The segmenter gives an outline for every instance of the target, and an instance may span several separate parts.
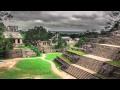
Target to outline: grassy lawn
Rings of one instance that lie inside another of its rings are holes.
[[[81,56],[84,55],[85,55],[85,53],[81,51],[72,50],[68,50],[68,51],[76,54]]]
[[[58,56],[62,55],[62,53],[58,52],[57,53],[53,53],[47,54],[45,59],[52,61]]]
[[[29,77],[40,76],[40,78],[45,79],[60,79],[62,78],[57,75],[52,71],[51,66],[48,62],[43,61],[39,58],[40,59],[35,58],[37,59],[33,59],[27,60],[28,59],[20,61],[14,66],[18,69],[13,69],[9,70],[5,69],[4,71],[2,68],[3,71],[0,70],[1,75],[0,73],[0,79],[11,79],[22,78]]]
[[[60,58],[69,64],[72,64],[72,62],[70,62],[70,60],[62,56],[59,56],[59,58]]]
[[[108,64],[112,64],[111,65],[120,67],[120,62],[118,61],[107,61]]]
[[[56,69],[57,67],[60,72],[62,70],[60,69],[61,67],[59,64],[54,61],[54,59],[58,56],[62,55],[62,53],[60,52],[58,52],[54,53],[46,54],[46,58],[44,59],[52,61],[56,66]]]

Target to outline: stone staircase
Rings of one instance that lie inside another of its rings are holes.
[[[105,79],[108,75],[107,79],[108,78],[110,74],[111,76],[115,70],[120,69],[120,67],[112,66],[112,65],[107,63],[108,61],[112,61],[115,60],[115,59],[117,55],[120,51],[120,47],[118,42],[117,44],[117,41],[114,41],[113,44],[105,44],[107,43],[101,44],[94,44],[96,45],[92,50],[90,54],[88,54],[82,55],[82,56],[69,51],[64,52],[62,56],[70,60],[73,64],[67,64],[66,63],[68,63],[63,60],[57,57],[55,60],[57,60],[59,63],[60,64],[62,60],[62,63],[65,62],[62,65],[62,71],[63,70],[68,73],[77,78],[78,79]],[[63,65],[64,65],[64,67],[65,67],[66,64],[66,67],[67,68],[63,68]],[[106,75],[105,76],[105,77],[102,77],[102,75]],[[97,75],[100,74],[101,74],[101,75]]]

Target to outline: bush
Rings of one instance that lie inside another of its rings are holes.
[[[34,46],[30,46],[30,49],[34,51],[37,55],[37,56],[41,56],[41,54],[39,50],[35,47]]]
[[[19,48],[27,49],[28,48],[34,51],[37,55],[37,56],[41,56],[41,53],[40,52],[36,47],[32,46],[20,46]]]

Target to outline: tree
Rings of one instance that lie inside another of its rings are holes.
[[[13,17],[10,12],[6,11],[0,11],[0,21],[5,20],[10,20],[12,17],[13,19]]]
[[[45,41],[49,39],[50,36],[51,38],[51,33],[46,30],[48,29],[46,29],[42,26],[38,27],[36,26],[32,29],[28,29],[30,30],[26,31],[26,33],[25,37],[23,41],[25,44],[26,45],[32,46],[30,45],[36,46],[38,40]]]
[[[0,11],[0,52],[7,50],[9,50],[13,49],[13,41],[12,37],[5,39],[4,34],[3,36],[3,32],[5,31],[5,26],[3,22],[1,21],[5,20],[9,19],[9,20],[13,17],[9,12],[5,11]]]
[[[110,15],[109,13],[110,18],[108,22],[105,23],[107,24],[105,28],[106,29],[107,29],[111,31],[115,29],[119,29],[120,25],[120,11],[111,11]]]
[[[63,39],[62,38],[60,35],[58,37],[54,37],[53,39],[54,47],[55,49],[66,48],[67,46],[67,42]]]

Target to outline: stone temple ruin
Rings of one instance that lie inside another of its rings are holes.
[[[21,49],[18,47],[23,46],[24,46],[22,39],[23,40],[22,34],[21,36],[20,32],[18,32],[18,26],[8,26],[5,31],[4,34],[5,38],[9,38],[11,35],[14,40],[14,42],[13,46],[14,46],[13,50],[7,51],[6,51],[2,53],[4,58],[15,58],[26,57],[37,56],[35,52],[32,50],[28,48],[29,49]]]
[[[117,66],[109,63],[108,62],[116,61],[120,61],[120,36],[116,32],[120,31],[118,30],[110,33],[112,34],[112,35],[108,37],[99,38],[96,40],[92,41],[84,46],[82,48],[83,52],[84,51],[88,53],[82,56],[77,54],[78,53],[72,52],[68,50],[63,54],[61,55],[65,58],[60,58],[59,56],[53,61],[55,61],[61,65],[61,69],[70,74],[78,79],[103,79],[120,78],[120,74],[114,72],[120,72],[120,67]],[[105,41],[104,43],[100,43],[98,42],[102,39],[100,38],[105,39]],[[72,63],[69,63],[63,59],[66,58],[67,59]],[[87,50],[86,48],[91,48]]]
[[[49,41],[39,41],[41,40],[37,41],[37,46],[38,50],[42,53],[52,53],[53,51],[51,44]]]
[[[22,39],[23,39],[22,35],[18,32],[18,26],[8,26],[5,31],[4,34],[5,38],[9,38],[11,35],[13,39],[14,37],[14,46],[15,48],[20,46],[24,46]]]

